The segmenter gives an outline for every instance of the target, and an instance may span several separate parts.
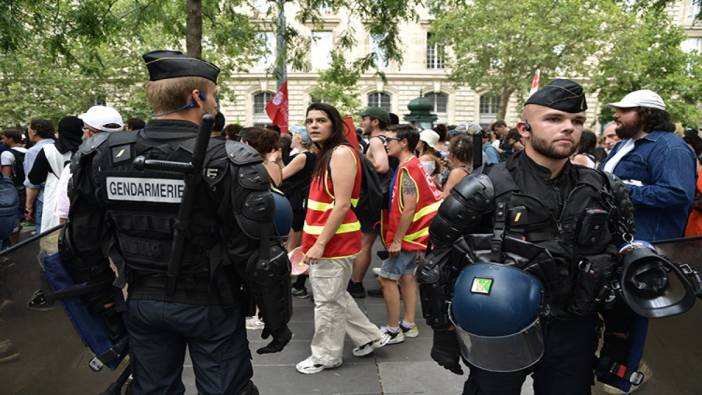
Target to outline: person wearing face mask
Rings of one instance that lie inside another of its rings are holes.
[[[420,162],[427,176],[431,177],[437,186],[442,169],[439,152],[437,150],[440,137],[439,134],[432,130],[426,129],[419,132],[420,139],[416,149],[417,151]]]
[[[208,62],[187,56],[178,51],[160,50],[142,55],[150,78],[144,89],[155,114],[142,130],[114,133],[97,133],[81,145],[71,164],[73,179],[69,192],[71,203],[68,222],[60,244],[61,257],[73,282],[87,284],[91,291],[81,298],[94,314],[105,322],[113,342],[127,337],[133,378],[131,394],[185,393],[182,374],[186,348],[192,361],[197,392],[204,394],[259,394],[251,379],[253,372],[244,319],[258,306],[265,324],[262,336],[273,340],[256,351],[260,354],[280,352],[293,337],[287,325],[292,312],[289,285],[290,265],[282,246],[274,237],[276,205],[262,157],[255,149],[239,142],[209,139],[201,172],[186,174],[150,165],[139,171],[134,159],[191,163],[195,151],[205,115],[214,117],[217,112],[217,80],[219,68]],[[123,299],[122,289],[116,286],[108,255],[125,276],[118,279],[119,286],[129,282],[128,300]],[[185,216],[179,211],[192,203],[192,212]],[[99,127],[85,118],[89,127]]]

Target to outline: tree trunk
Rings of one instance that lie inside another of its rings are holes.
[[[202,0],[187,0],[187,14],[186,37],[186,47],[187,55],[193,57],[198,58],[202,58]]]
[[[512,93],[513,93],[514,89],[510,87],[504,87],[501,93],[500,100],[500,106],[499,110],[497,114],[497,120],[504,120],[505,118],[509,102]]]

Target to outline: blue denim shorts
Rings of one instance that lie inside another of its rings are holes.
[[[403,275],[414,274],[417,264],[416,258],[418,253],[415,251],[402,251],[397,256],[391,257],[383,262],[381,266],[379,276],[385,278],[393,280],[398,280]]]

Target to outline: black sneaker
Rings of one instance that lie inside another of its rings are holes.
[[[9,362],[18,358],[19,358],[20,354],[10,339],[4,339],[0,341],[0,363]]]
[[[296,297],[301,299],[305,299],[309,297],[309,294],[306,288],[306,287],[299,288],[293,287],[292,286],[291,293],[292,295]]]
[[[350,279],[347,288],[347,290],[353,298],[365,298],[366,294],[366,291],[364,287],[362,282],[355,282],[351,280]]]
[[[45,298],[42,290],[38,290],[34,292],[31,298],[27,303],[27,307],[32,310],[39,311],[51,311],[54,307],[53,303],[49,303]]]

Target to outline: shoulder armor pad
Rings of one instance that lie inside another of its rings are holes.
[[[228,158],[235,164],[240,166],[257,163],[261,163],[263,160],[260,154],[251,146],[235,141],[228,140],[225,147]]]
[[[607,174],[599,170],[580,166],[576,167],[578,174],[578,184],[585,184],[591,186],[599,191],[606,183],[612,184],[609,181],[609,176],[615,177],[618,181],[619,179],[615,176],[611,174]]]
[[[124,131],[126,132],[99,133],[102,134],[107,134],[109,141],[109,146],[112,147],[129,144],[135,143],[137,141],[138,131]]]
[[[518,191],[519,188],[514,181],[511,174],[507,168],[505,162],[489,165],[484,166],[483,173],[488,176],[493,186],[494,196],[500,196],[507,192]]]
[[[244,166],[240,166],[238,170],[238,177],[239,185],[248,190],[266,190],[270,189],[270,184],[268,172],[263,165],[259,163],[259,164]]]
[[[485,174],[477,174],[465,177],[452,189],[451,194],[464,202],[464,205],[470,206],[474,211],[481,211],[491,206],[495,195],[495,187],[490,177]]]
[[[96,134],[90,138],[82,142],[78,149],[78,152],[83,155],[87,155],[95,151],[110,137],[110,133],[106,132],[102,132]]]

